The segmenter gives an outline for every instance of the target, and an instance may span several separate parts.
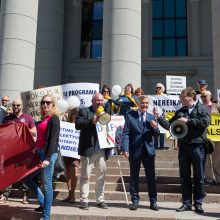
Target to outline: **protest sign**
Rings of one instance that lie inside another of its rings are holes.
[[[211,139],[213,141],[220,141],[220,114],[211,114],[211,122],[207,129],[207,138]],[[174,113],[168,112],[170,113],[166,113],[166,117],[168,121],[169,120],[173,117]],[[169,138],[170,134],[170,132],[168,135]]]
[[[152,113],[153,111],[153,107],[157,107],[159,110],[160,115],[164,116],[166,112],[174,112],[180,108],[181,107],[181,103],[179,99],[179,96],[171,95],[148,95],[149,99],[149,107],[148,112]],[[160,126],[159,125],[160,133],[166,133],[166,130]]]
[[[220,106],[220,90],[218,88],[217,93],[217,101]]]
[[[78,155],[78,151],[79,137],[80,131],[75,129],[75,125],[76,124],[72,123],[61,121],[60,124],[60,129],[59,144],[59,148],[62,156],[72,157],[75,158],[79,159],[81,157]]]
[[[112,148],[121,146],[122,133],[124,125],[124,116],[111,116],[111,121],[106,125],[102,125],[99,123],[96,124],[96,128],[98,136],[100,148],[102,149],[105,148]]]
[[[91,83],[69,83],[71,84],[67,84],[43,88],[34,90],[21,93],[21,98],[23,102],[23,110],[24,112],[29,114],[33,117],[34,121],[40,121],[40,100],[41,100],[43,96],[48,95],[48,94],[53,96],[57,99],[55,100],[64,99],[68,99],[68,97],[73,96],[78,96],[80,100],[80,108],[85,107],[87,107],[91,105],[91,100],[93,95],[99,91],[99,84]]]
[[[166,90],[167,94],[181,94],[181,91],[186,88],[186,77],[184,76],[176,76],[166,75]]]
[[[68,97],[73,96],[77,96],[80,100],[80,108],[85,107],[89,107],[92,103],[91,104],[92,96],[95,94],[99,92],[99,84],[93,83],[69,83],[71,84],[67,84],[61,85],[64,99],[68,99]]]

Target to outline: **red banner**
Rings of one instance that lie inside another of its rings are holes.
[[[15,123],[11,124],[6,124],[0,125],[0,190],[6,187],[19,181],[40,168],[40,161],[37,154],[34,152],[35,144],[34,140],[26,124],[22,123]]]

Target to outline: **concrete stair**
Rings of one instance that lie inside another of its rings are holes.
[[[130,203],[129,182],[130,177],[129,172],[129,162],[121,155],[111,157],[107,163],[107,170],[105,190],[105,198],[106,202],[109,206],[109,210],[101,210],[96,207],[94,186],[95,188],[95,175],[93,170],[90,181],[90,192],[89,196],[90,202],[90,207],[89,211],[86,211],[79,209],[79,184],[77,184],[76,196],[77,202],[74,204],[65,203],[60,201],[68,196],[68,192],[64,174],[62,174],[58,181],[54,182],[54,201],[51,213],[51,220],[56,220],[60,219],[65,220],[81,219],[86,220],[96,219],[111,220],[122,220],[129,219],[144,220],[142,219],[157,220],[191,219],[193,220],[220,219],[219,208],[220,210],[220,186],[206,186],[206,191],[207,195],[204,201],[205,215],[199,215],[194,212],[178,213],[174,210],[181,205],[181,194],[178,159],[178,150],[169,149],[165,150],[157,150],[156,163],[156,177],[158,196],[158,203],[161,208],[159,212],[155,212],[149,209],[149,204],[147,190],[147,186],[143,168],[141,168],[139,181],[140,199],[140,205],[137,211],[135,212],[128,210],[118,165],[118,159],[120,162],[120,166],[125,184],[126,192]],[[0,213],[0,220],[16,220],[20,219],[25,220],[29,220],[31,215],[32,220],[39,219],[40,214],[33,212],[34,208],[38,207],[36,199],[32,200],[31,204],[25,205],[20,203],[22,196],[21,191],[15,188],[12,193],[9,205],[1,206]],[[35,198],[32,194],[31,198]]]

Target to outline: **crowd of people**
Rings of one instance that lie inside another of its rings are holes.
[[[199,88],[197,92],[191,87],[184,88],[179,96],[182,107],[176,111],[173,117],[168,121],[161,115],[157,107],[155,107],[152,114],[148,112],[149,104],[149,97],[144,94],[144,90],[140,87],[135,90],[131,83],[127,84],[124,89],[124,93],[119,95],[117,99],[111,99],[111,89],[106,85],[103,86],[101,92],[92,96],[92,106],[84,108],[69,109],[67,117],[67,121],[71,123],[75,123],[75,128],[80,131],[78,151],[80,159],[68,157],[63,157],[66,169],[65,174],[69,195],[62,201],[72,203],[76,201],[75,191],[76,189],[79,165],[81,167],[80,180],[80,209],[89,210],[89,182],[94,167],[96,176],[95,188],[95,192],[97,207],[104,209],[108,209],[108,205],[105,203],[104,192],[106,169],[106,164],[109,154],[109,149],[101,148],[99,142],[96,127],[99,117],[96,112],[101,105],[104,108],[105,112],[111,115],[115,114],[124,116],[125,120],[124,128],[122,134],[122,143],[121,150],[123,155],[128,159],[130,168],[130,187],[131,203],[129,206],[129,210],[137,210],[140,199],[138,185],[140,167],[142,162],[145,172],[148,188],[148,193],[150,204],[150,209],[158,212],[155,167],[155,161],[156,149],[164,149],[165,138],[164,133],[160,132],[158,125],[168,130],[173,121],[179,120],[187,125],[188,131],[185,137],[178,139],[180,176],[182,193],[182,206],[175,211],[180,212],[192,210],[192,205],[196,213],[203,213],[202,202],[205,196],[204,184],[215,185],[220,183],[220,160],[218,156],[220,149],[219,142],[215,142],[215,151],[211,154],[206,155],[204,147],[204,141],[206,137],[207,128],[210,123],[210,113],[220,113],[220,106],[212,101],[212,94],[207,88],[207,84],[205,80],[201,80],[197,83]],[[15,99],[10,103],[10,98],[4,95],[1,100],[2,104],[0,107],[0,123],[14,123],[21,122],[26,123],[31,133],[36,140],[36,151],[42,163],[40,171],[33,174],[20,183],[20,188],[23,193],[23,203],[29,203],[28,194],[31,189],[37,197],[40,206],[34,210],[42,213],[42,219],[46,220],[50,219],[50,214],[53,198],[53,189],[52,185],[54,169],[54,165],[58,156],[58,146],[61,116],[57,108],[55,98],[47,94],[41,99],[40,106],[41,121],[36,125],[30,115],[23,113],[23,103],[21,99]],[[155,87],[155,96],[165,96],[165,86],[161,83],[157,83]],[[0,203],[7,202],[11,192],[11,185],[2,191]],[[43,190],[42,192],[35,177],[41,175]],[[191,165],[193,168],[193,183],[191,177]],[[199,102],[196,94],[201,94],[201,99]]]

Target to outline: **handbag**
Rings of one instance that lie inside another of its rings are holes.
[[[54,165],[54,171],[57,172],[61,172],[65,171],[65,166],[62,155],[61,154],[60,150],[58,150],[58,156],[56,161]]]
[[[210,154],[214,151],[215,147],[215,143],[210,139],[206,138],[204,141],[205,152],[206,154]]]

